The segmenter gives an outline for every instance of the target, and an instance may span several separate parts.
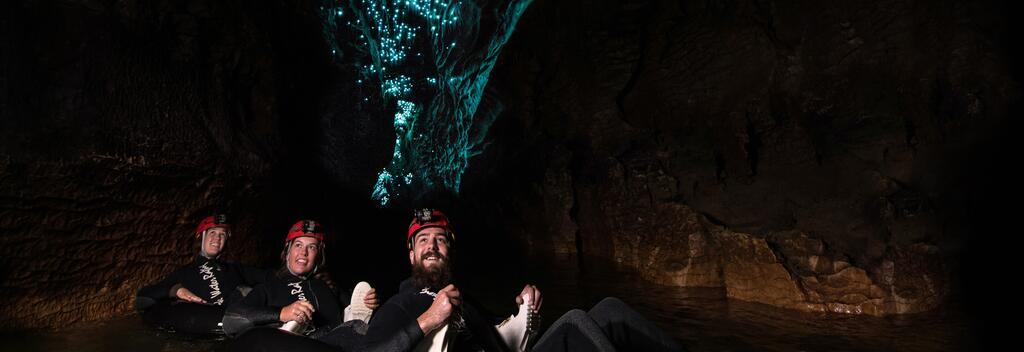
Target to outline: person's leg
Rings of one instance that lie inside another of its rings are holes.
[[[592,308],[587,314],[601,329],[614,346],[619,349],[637,351],[679,351],[683,350],[675,340],[662,331],[658,327],[620,300],[612,297],[604,299]]]
[[[581,310],[575,309],[566,313],[553,323],[533,347],[533,352],[591,351],[614,352],[614,348],[599,326]]]
[[[319,341],[302,336],[293,334],[271,327],[257,327],[248,330],[235,339],[230,339],[226,345],[225,351],[232,352],[337,352],[338,348]],[[360,351],[357,349],[351,350],[343,349],[340,351]]]
[[[359,319],[346,322],[330,331],[320,335],[315,334],[314,338],[321,341],[336,347],[340,347],[345,351],[357,351],[361,350],[365,341],[365,336],[367,328],[367,324]]]

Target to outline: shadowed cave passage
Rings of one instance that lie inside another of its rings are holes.
[[[459,232],[458,279],[496,310],[503,310],[525,282],[536,282],[546,294],[545,319],[548,324],[569,308],[590,306],[608,294],[621,297],[691,350],[960,350],[993,343],[1007,331],[988,317],[1014,300],[1006,282],[1014,245],[1012,195],[1016,179],[1012,158],[1020,108],[1019,51],[1014,41],[1015,5],[997,1],[936,3],[877,1],[858,3],[755,1],[698,2],[534,0],[524,8],[505,37],[493,35],[505,6],[481,5],[477,49],[500,43],[493,57],[465,55],[486,80],[473,80],[478,107],[457,107],[489,128],[470,127],[463,141],[474,146],[454,164],[436,163],[428,148],[396,167],[395,150],[408,146],[396,121],[402,98],[388,95],[389,78],[401,93],[402,78],[364,71],[374,53],[361,50],[360,29],[346,23],[358,2],[276,1],[14,2],[0,10],[0,294],[0,349],[216,349],[217,343],[185,341],[146,329],[132,312],[134,291],[189,261],[198,249],[190,233],[199,219],[215,211],[227,211],[237,221],[225,255],[255,265],[276,268],[286,228],[298,218],[318,218],[328,230],[330,271],[340,284],[371,281],[386,298],[409,271],[403,235],[413,206],[446,208]],[[439,187],[410,184],[384,206],[372,194],[383,170],[412,168]],[[427,108],[443,89],[430,88],[427,71],[404,72],[412,87],[407,96]],[[439,166],[457,164],[458,175],[436,171]],[[432,120],[415,128],[446,126]]]

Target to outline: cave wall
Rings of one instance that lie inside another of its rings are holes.
[[[975,230],[966,219],[977,183],[978,152],[987,141],[1004,137],[1011,106],[1021,95],[1003,50],[1009,38],[999,4],[958,2],[608,1],[536,1],[526,13],[496,66],[485,100],[504,107],[482,154],[471,161],[461,194],[441,203],[456,208],[468,228],[494,230],[494,236],[478,238],[478,247],[521,245],[533,255],[561,255],[612,261],[653,283],[683,287],[719,287],[729,297],[796,309],[881,315],[925,311],[938,305],[957,287],[952,269]],[[234,258],[268,265],[275,259],[280,229],[298,217],[315,217],[340,226],[357,217],[365,245],[402,249],[389,235],[403,230],[406,212],[368,210],[369,187],[392,147],[388,119],[377,119],[372,107],[355,108],[363,91],[349,85],[355,75],[329,59],[313,2],[194,1],[10,3],[0,17],[0,256],[0,327],[58,327],[128,314],[136,289],[187,261],[196,251],[189,233],[201,216],[224,209],[240,221],[227,251]],[[383,282],[407,271],[400,260],[360,269]],[[359,250],[359,259],[382,261],[380,253]]]
[[[953,274],[966,241],[974,234],[967,219],[979,144],[998,137],[1020,92],[1005,51],[1010,44],[1000,3],[888,1],[850,2],[782,1],[551,1],[537,3],[526,15],[495,72],[492,89],[507,109],[492,132],[491,145],[470,169],[465,193],[498,205],[489,217],[536,253],[578,255],[612,261],[655,283],[688,287],[721,287],[729,297],[797,309],[882,315],[926,311],[940,305],[954,288]]]
[[[130,314],[135,290],[186,263],[198,250],[189,234],[200,219],[214,211],[227,211],[236,224],[226,255],[252,265],[276,267],[283,233],[297,219],[320,219],[334,238],[334,228],[376,235],[346,238],[346,245],[329,245],[329,256],[364,261],[381,259],[378,253],[363,250],[353,254],[349,246],[397,248],[393,253],[401,259],[407,212],[375,209],[369,195],[377,173],[390,160],[394,139],[393,123],[362,86],[354,85],[358,72],[347,64],[348,55],[333,55],[323,32],[320,4],[316,1],[135,1],[103,2],[86,0],[58,2],[21,1],[3,4],[0,17],[0,173],[0,298],[9,303],[0,308],[0,328],[60,327]],[[409,270],[400,259],[360,268],[330,267],[337,281],[397,282]],[[382,294],[398,287],[382,287]]]
[[[238,215],[256,212],[256,198],[264,186],[280,140],[275,131],[281,104],[275,83],[274,60],[264,31],[254,27],[260,16],[237,11],[241,2],[126,1],[122,2],[73,1],[60,3],[24,2],[3,5],[0,63],[0,210],[0,314],[0,327],[59,327],[127,314],[132,310],[135,291],[184,264],[197,254],[198,244],[190,234],[200,219],[216,210]],[[254,218],[239,216],[226,251],[228,257],[250,261],[256,254]]]

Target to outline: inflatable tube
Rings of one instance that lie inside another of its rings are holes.
[[[342,350],[328,344],[308,337],[297,335],[271,327],[259,327],[248,330],[237,338],[232,340],[228,344],[228,351],[248,351],[267,352],[274,351],[289,352],[293,351],[312,352],[325,352],[329,351],[336,352]]]
[[[221,324],[224,313],[224,308],[219,306],[205,305],[181,301],[168,301],[159,302],[149,307],[142,313],[142,317],[145,322],[158,329],[178,333],[201,336],[218,337],[223,337],[223,331]]]

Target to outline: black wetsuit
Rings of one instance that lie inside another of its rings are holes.
[[[301,299],[305,300],[313,305],[314,309],[312,326],[316,331],[310,331],[310,336],[316,338],[341,325],[343,317],[343,308],[339,302],[349,302],[350,294],[343,292],[337,295],[321,280],[314,278],[304,278],[293,275],[286,270],[280,270],[262,285],[255,287],[252,292],[240,301],[228,307],[225,316],[225,331],[230,335],[235,335],[257,326],[279,326],[283,323],[279,319],[281,309]]]
[[[270,271],[248,267],[239,263],[216,259],[209,259],[198,255],[195,260],[188,265],[177,270],[156,284],[144,287],[138,291],[136,299],[136,310],[143,311],[161,300],[173,298],[178,288],[184,287],[211,305],[226,306],[231,303],[232,296],[239,298],[243,295],[235,295],[235,291],[241,286],[253,286],[263,283],[271,275]]]
[[[263,285],[258,286],[246,297],[228,307],[223,320],[225,332],[230,336],[239,337],[232,346],[233,350],[255,351],[260,350],[302,350],[315,351],[328,349],[346,351],[383,352],[411,350],[416,342],[403,333],[395,333],[383,339],[381,343],[370,346],[365,345],[365,336],[358,327],[363,322],[358,320],[343,322],[343,304],[350,302],[350,293],[345,292],[335,295],[324,282],[318,279],[305,279],[292,275],[286,270],[282,270]],[[282,325],[279,319],[281,309],[299,299],[300,295],[314,306],[313,323],[314,331],[307,330],[307,336],[320,341],[325,345],[317,345],[303,339],[295,340],[294,336],[259,327],[278,327]],[[415,330],[423,336],[414,320]],[[376,313],[370,321],[377,320]]]
[[[604,299],[587,312],[577,309],[571,310],[555,321],[539,339],[531,351],[536,352],[556,352],[589,351],[605,352],[626,351],[675,352],[685,351],[674,339],[619,299],[610,297]]]
[[[394,351],[410,351],[425,337],[416,319],[430,308],[435,297],[427,291],[414,287],[410,278],[400,284],[399,293],[392,297],[377,310],[370,322],[367,334],[367,347],[373,347],[392,344],[393,339],[409,340],[410,344]],[[464,326],[457,334],[452,344],[452,351],[507,351],[508,347],[502,341],[495,327],[500,321],[496,316],[487,312],[463,293],[460,308]],[[448,329],[455,328],[453,323]]]

